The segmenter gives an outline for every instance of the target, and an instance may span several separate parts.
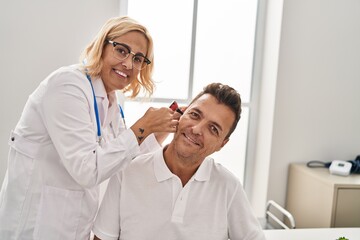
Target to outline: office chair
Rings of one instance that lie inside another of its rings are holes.
[[[281,206],[274,201],[270,199],[267,203],[265,214],[265,225],[262,227],[265,229],[279,229],[277,228],[284,229],[295,229],[295,220],[291,213]]]

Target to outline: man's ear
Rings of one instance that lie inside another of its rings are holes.
[[[216,150],[219,151],[225,146],[225,145],[229,140],[229,138],[225,139],[224,139],[220,147],[218,147],[220,148]]]
[[[183,106],[179,107],[182,112],[185,112],[187,110],[188,106]]]
[[[228,138],[224,139],[224,140],[221,146],[221,147],[225,146],[225,145],[229,140],[229,138]]]

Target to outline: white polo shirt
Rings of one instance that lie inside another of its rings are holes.
[[[170,240],[174,239],[185,240],[208,240],[233,239],[240,240],[265,240],[260,224],[254,215],[240,183],[230,172],[210,158],[205,160],[194,175],[183,188],[179,178],[170,171],[165,163],[162,149],[153,153],[140,156],[133,160],[125,170],[111,178],[94,226],[93,231],[100,239],[105,240],[121,239],[128,240]]]

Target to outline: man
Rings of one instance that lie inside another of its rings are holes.
[[[220,150],[228,141],[240,118],[241,108],[241,100],[239,94],[231,87],[218,83],[212,83],[205,87],[203,91],[195,97],[179,120],[178,128],[171,143],[158,151],[140,156],[133,160],[127,168],[110,179],[107,191],[104,198],[93,229],[95,239],[164,240],[178,239],[183,240],[218,240],[222,239],[241,240],[265,240],[264,236],[260,226],[252,211],[240,182],[227,170],[208,156],[213,153]]]

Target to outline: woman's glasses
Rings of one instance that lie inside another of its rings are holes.
[[[134,55],[133,56],[132,61],[134,69],[135,67],[137,70],[141,70],[151,63],[151,61],[141,53],[135,53],[131,51],[130,47],[125,44],[116,42],[110,40],[106,40],[106,42],[113,45],[113,56],[117,59],[121,61],[124,60],[129,57],[130,54]]]

